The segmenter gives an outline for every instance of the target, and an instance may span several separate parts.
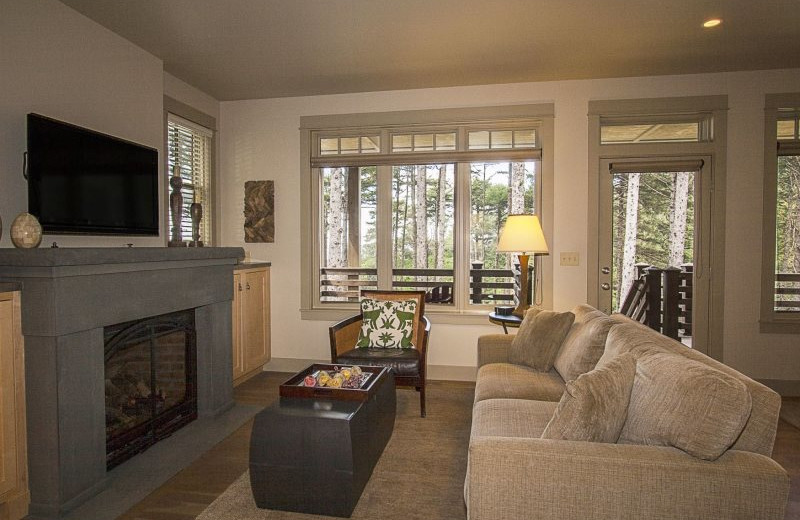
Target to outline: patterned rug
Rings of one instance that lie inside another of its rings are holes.
[[[416,392],[405,390],[397,391],[398,406],[394,431],[352,515],[353,519],[419,520],[438,519],[463,520],[466,516],[463,495],[474,388],[474,383],[439,385],[429,382],[426,419],[419,416],[419,401]],[[250,488],[249,473],[247,471],[198,516],[198,520],[309,520],[331,517],[260,509],[256,507]]]

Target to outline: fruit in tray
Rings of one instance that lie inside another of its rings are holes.
[[[302,385],[308,387],[321,387],[336,388],[359,389],[364,379],[364,374],[360,367],[356,366],[350,367],[343,367],[334,372],[322,370],[318,371],[315,375],[307,375],[304,379]]]

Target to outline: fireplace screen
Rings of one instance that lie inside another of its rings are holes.
[[[168,436],[197,417],[196,380],[196,345],[193,309],[105,327],[105,381],[107,468],[110,469]]]

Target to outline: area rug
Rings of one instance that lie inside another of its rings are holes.
[[[394,431],[352,515],[352,519],[421,520],[425,519],[461,520],[466,517],[463,495],[474,385],[466,383],[462,385],[439,385],[432,381],[428,386],[427,418],[420,418],[418,394],[413,391],[398,389],[398,408]],[[331,517],[260,509],[256,507],[250,488],[249,473],[245,473],[200,514],[198,520],[309,520]]]

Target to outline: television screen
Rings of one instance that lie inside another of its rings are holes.
[[[159,235],[158,183],[158,155],[157,150],[35,114],[27,114],[27,153],[28,211],[39,219],[44,233],[55,234],[126,235]]]

